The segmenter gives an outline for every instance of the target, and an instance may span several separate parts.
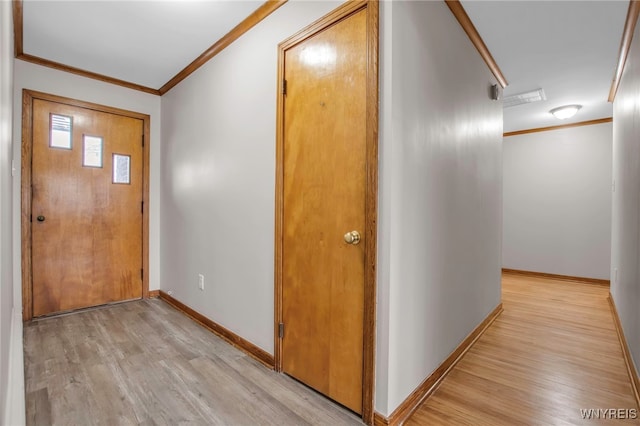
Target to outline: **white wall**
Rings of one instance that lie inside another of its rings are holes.
[[[392,180],[392,173],[396,171],[392,169],[393,128],[392,87],[394,72],[392,61],[393,55],[393,2],[384,1],[380,3],[380,14],[379,31],[380,35],[379,52],[379,145],[378,220],[377,289],[376,324],[375,383],[375,411],[385,415],[390,414],[389,403],[389,369],[390,343],[389,336],[391,247],[390,243]]]
[[[611,277],[611,292],[616,305],[625,335],[636,366],[640,366],[640,209],[640,146],[638,142],[640,135],[640,69],[640,26],[637,26],[620,85],[614,103],[613,146],[613,178],[616,183],[616,189],[613,195],[612,226]]]
[[[11,2],[2,1],[0,5],[0,423],[5,424],[16,419],[15,413],[10,404],[10,395],[17,390],[15,377],[10,372],[11,365],[16,363],[12,356],[15,351],[15,346],[19,345],[21,350],[21,339],[16,339],[14,328],[20,326],[22,321],[15,321],[13,298],[12,265],[12,230],[11,217],[12,213],[11,182],[11,157],[12,147],[11,138],[13,82],[13,34]]]
[[[338,6],[339,2],[293,2],[287,3],[162,97],[162,154],[161,287],[163,291],[172,291],[174,297],[211,319],[267,351],[273,354],[274,284],[275,135],[276,112],[277,44]],[[200,291],[197,286],[198,273],[205,275],[205,291]]]
[[[388,349],[378,346],[379,350],[389,352],[377,358],[376,410],[387,416],[427,377],[432,373],[461,342],[501,301],[502,157],[502,108],[500,102],[490,100],[489,87],[497,82],[444,2],[383,2],[383,54],[381,58],[382,106],[380,191],[378,342],[388,342]]]
[[[21,131],[22,109],[22,92],[24,88],[56,95],[151,115],[150,177],[149,244],[149,289],[154,290],[160,288],[159,266],[160,260],[160,162],[161,102],[160,97],[64,72],[22,61],[16,59],[14,75],[15,80],[13,129],[14,139],[14,160],[18,169],[21,164]],[[13,222],[14,236],[14,274],[16,303],[21,304],[20,209],[20,171],[18,170],[13,185],[14,218]]]
[[[503,226],[503,268],[609,280],[610,273],[611,227],[612,123],[594,125],[504,137],[503,156],[504,183]]]

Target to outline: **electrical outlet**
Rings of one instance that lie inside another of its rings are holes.
[[[198,274],[198,288],[203,291],[204,291],[204,275],[202,274]]]

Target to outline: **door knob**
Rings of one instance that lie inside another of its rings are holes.
[[[45,220],[45,216],[40,215],[38,216],[37,217],[37,221],[40,222],[44,222]]]
[[[347,244],[357,245],[360,242],[361,238],[360,233],[357,231],[353,231],[349,232],[344,235],[344,239]]]

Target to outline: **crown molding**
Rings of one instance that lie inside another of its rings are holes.
[[[159,89],[156,89],[105,75],[67,65],[40,57],[24,53],[23,36],[23,0],[13,0],[14,44],[14,52],[15,58],[28,62],[104,82],[151,94],[159,96],[163,95],[207,62],[272,13],[287,2],[287,0],[268,0],[230,31]]]
[[[503,133],[503,137],[513,136],[532,133],[542,132],[562,129],[576,127],[608,123],[613,121],[613,117],[607,117],[609,118],[604,118],[573,123],[561,125],[552,126],[529,129],[509,132]]]
[[[504,88],[508,85],[507,81],[495,60],[462,5],[459,0],[445,0],[445,2],[481,56],[488,66],[491,71],[498,81],[500,85]]]
[[[629,6],[622,36],[616,68],[610,89],[608,100],[609,102],[613,102],[615,98],[622,76],[630,48],[632,42],[636,24],[640,15],[640,1],[635,0],[631,0]]]

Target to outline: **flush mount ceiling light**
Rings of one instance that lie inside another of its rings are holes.
[[[513,95],[504,97],[503,100],[503,108],[507,108],[525,104],[535,102],[546,100],[546,97],[543,89],[539,88],[534,90]]]
[[[558,107],[548,111],[557,118],[562,120],[567,119],[575,115],[582,106],[580,105],[568,105],[566,106]]]

